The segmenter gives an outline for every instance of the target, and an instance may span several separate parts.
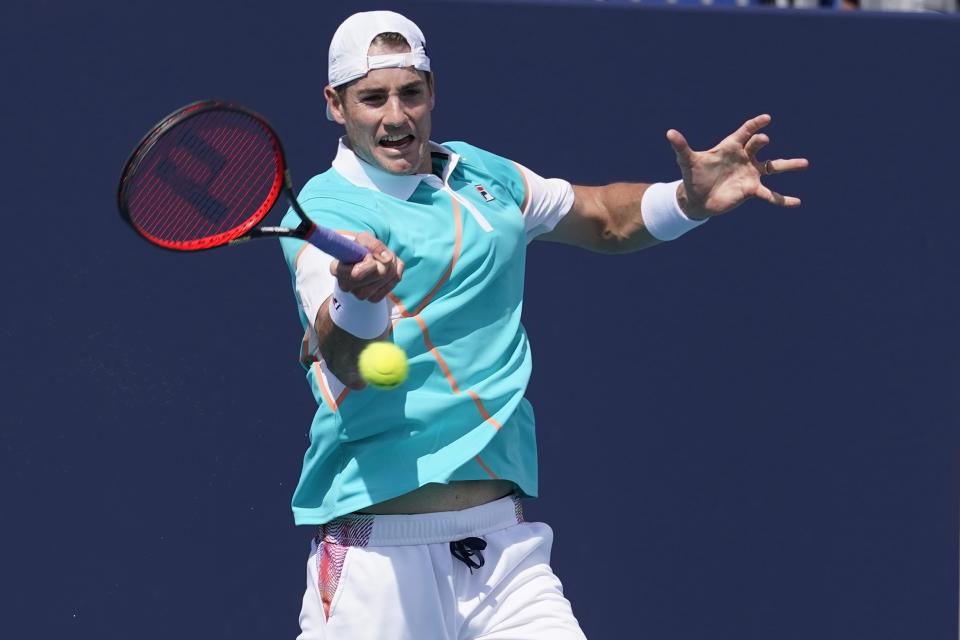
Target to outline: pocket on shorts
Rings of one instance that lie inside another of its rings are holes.
[[[345,580],[347,567],[347,560],[351,547],[320,540],[317,555],[317,572],[318,588],[322,605],[327,621],[334,613],[341,594]]]

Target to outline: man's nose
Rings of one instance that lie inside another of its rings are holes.
[[[388,98],[385,105],[384,122],[386,126],[398,127],[403,125],[406,119],[403,111],[401,99],[397,96],[393,96]]]

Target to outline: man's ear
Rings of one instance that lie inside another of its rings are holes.
[[[334,121],[341,125],[345,125],[345,119],[343,115],[343,106],[338,93],[332,86],[328,85],[324,89],[324,96],[326,100],[327,109],[332,116]]]

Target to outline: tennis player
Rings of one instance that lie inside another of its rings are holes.
[[[770,121],[768,114],[752,118],[710,151],[694,152],[677,130],[665,134],[676,153],[682,179],[669,183],[574,186],[562,179],[545,179],[530,169],[465,142],[437,143],[430,141],[434,83],[421,29],[400,14],[381,11],[354,14],[339,26],[330,44],[326,115],[346,129],[331,168],[308,182],[298,198],[311,219],[353,237],[372,252],[360,264],[341,264],[300,240],[282,241],[305,330],[302,358],[318,407],[293,504],[296,523],[316,527],[300,618],[300,640],[580,639],[584,637],[549,563],[553,531],[545,524],[524,521],[520,500],[538,495],[533,412],[524,395],[531,369],[530,351],[521,318],[526,247],[534,239],[570,244],[601,252],[629,252],[674,239],[753,197],[787,208],[800,205],[799,199],[774,193],[761,183],[762,176],[806,168],[806,159],[757,160],[757,152],[770,141],[761,131]],[[391,339],[409,354],[409,378],[395,391],[367,388],[355,368],[359,351],[372,339]]]

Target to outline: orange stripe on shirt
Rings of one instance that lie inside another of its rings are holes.
[[[498,432],[503,426],[491,416],[487,411],[477,393],[472,390],[466,391],[474,401],[480,413],[485,420],[491,423]]]
[[[479,454],[474,458],[482,468],[490,475],[492,479],[499,479],[497,475],[485,464]]]
[[[402,302],[394,293],[391,292],[386,295],[394,305],[399,309],[401,316],[406,317],[410,317],[411,314],[408,312]],[[394,324],[395,327],[396,320]]]
[[[440,367],[452,389],[455,394],[460,394],[459,386],[454,378],[448,366],[429,336],[429,333],[425,322],[420,315],[412,315],[407,311],[402,303],[393,293],[389,293],[388,297],[400,311],[403,318],[413,318],[419,325],[424,342],[430,352],[437,361]],[[398,321],[394,321],[393,327],[395,327]]]
[[[435,295],[438,290],[449,278],[458,259],[462,241],[462,219],[459,204],[451,195],[450,197],[453,207],[454,220],[455,224],[455,239],[452,257],[447,267],[436,284],[421,301],[412,312],[407,309],[397,296],[393,293],[388,293],[388,297],[397,307],[403,317],[412,317],[420,313],[427,304]]]
[[[518,171],[521,177],[523,183],[524,191],[524,195],[520,209],[522,214],[525,214],[527,206],[529,202],[529,193],[530,191],[528,182],[525,174],[520,165],[515,162],[513,163]]]
[[[462,241],[462,218],[459,203],[451,196],[449,196],[453,205],[453,209],[455,224],[455,242],[452,257],[447,268],[439,280],[426,296],[422,299],[413,312],[413,315],[419,314],[428,303],[434,296],[439,289],[449,278],[458,259]]]
[[[426,324],[420,316],[416,315],[414,318],[420,327],[423,339],[425,344],[438,363],[452,389],[455,394],[459,394],[460,390],[458,385],[451,372],[447,364],[431,340],[429,334]]]
[[[313,367],[316,381],[324,400],[334,412],[338,411],[338,402],[333,399],[330,389],[329,389],[321,368],[319,362],[313,362]],[[340,398],[344,397],[343,392]]]

